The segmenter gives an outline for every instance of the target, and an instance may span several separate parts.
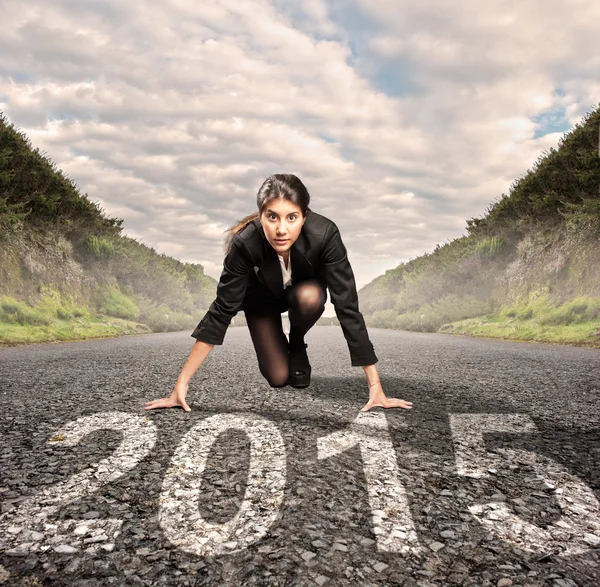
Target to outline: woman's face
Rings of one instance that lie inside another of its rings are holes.
[[[301,208],[292,202],[280,198],[276,198],[268,202],[260,218],[260,222],[263,228],[266,238],[273,248],[281,255],[290,249],[293,244],[298,238],[306,218],[302,216]]]

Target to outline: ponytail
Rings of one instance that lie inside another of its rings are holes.
[[[226,255],[231,251],[232,243],[234,235],[241,231],[250,223],[255,219],[259,217],[259,212],[254,212],[240,220],[233,226],[225,230],[224,232],[229,233],[226,238],[225,243],[225,253]]]

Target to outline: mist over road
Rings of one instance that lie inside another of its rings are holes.
[[[347,346],[339,327],[314,327],[306,337],[313,375],[309,389],[271,388],[261,377],[247,328],[229,328],[223,346],[216,346],[190,383],[188,398],[191,414],[179,409],[144,411],[143,402],[168,395],[194,342],[188,331],[59,344],[43,344],[0,349],[0,583],[30,585],[33,577],[60,585],[517,585],[600,585],[600,350],[432,334],[368,329],[379,360],[377,365],[386,394],[414,402],[411,410],[375,408],[360,414],[369,394],[362,367],[351,367]]]

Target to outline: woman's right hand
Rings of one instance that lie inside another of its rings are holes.
[[[190,412],[191,410],[185,399],[188,389],[188,383],[185,383],[177,381],[173,391],[169,397],[150,401],[145,403],[145,410],[149,410],[159,408],[169,408],[177,406],[181,406],[186,412]]]

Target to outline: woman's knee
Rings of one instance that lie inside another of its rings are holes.
[[[327,298],[326,290],[318,280],[309,280],[298,283],[290,288],[288,301],[290,306],[300,308],[305,311],[316,312],[324,310],[325,303]]]
[[[287,384],[288,378],[286,378],[285,381],[281,380],[282,381],[270,382],[269,380],[269,383],[270,387],[275,388],[282,388],[286,386]]]
[[[278,377],[274,378],[266,378],[268,383],[270,387],[277,388],[281,388],[287,386],[288,377],[286,374],[285,378]]]
[[[265,370],[261,369],[261,373],[271,387],[278,388],[286,386],[289,376],[289,370],[279,370],[275,371],[271,370]]]

